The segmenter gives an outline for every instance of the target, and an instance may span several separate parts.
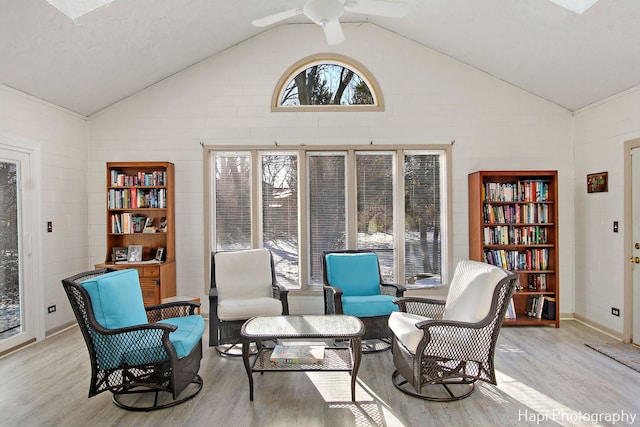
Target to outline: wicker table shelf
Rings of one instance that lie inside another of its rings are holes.
[[[351,376],[351,389],[352,401],[355,401],[355,383],[361,359],[361,338],[364,333],[364,327],[360,319],[351,316],[339,315],[302,315],[298,316],[286,316],[256,317],[248,320],[243,326],[241,330],[243,341],[243,359],[249,382],[250,400],[253,400],[253,372],[302,371],[348,371]],[[270,359],[273,349],[262,347],[261,342],[269,340],[280,340],[283,339],[293,340],[316,339],[345,340],[349,345],[344,347],[326,347],[323,363],[315,365],[310,364],[272,365]],[[250,350],[250,345],[252,341],[258,342],[258,352],[251,361]]]

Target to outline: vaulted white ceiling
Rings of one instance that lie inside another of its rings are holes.
[[[303,0],[119,0],[73,21],[43,0],[0,0],[0,83],[84,115],[88,116],[156,82],[271,28],[254,28],[250,21],[270,14],[305,5]],[[412,0],[411,11],[403,19],[344,14],[341,22],[357,22],[365,20],[436,50],[572,111],[640,85],[640,0],[601,0],[580,16],[547,0]],[[308,23],[304,17],[296,17],[283,23]],[[319,27],[317,36],[324,37]]]

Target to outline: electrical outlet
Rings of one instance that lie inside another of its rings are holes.
[[[56,312],[56,305],[52,305],[47,308],[48,312],[48,314],[50,314]]]
[[[614,233],[618,233],[619,229],[619,223],[618,221],[614,221],[613,224],[613,231]]]
[[[615,316],[620,316],[620,310],[618,308],[612,307],[611,310],[611,314]]]
[[[52,221],[48,221],[47,224],[47,232],[50,233],[52,232]]]

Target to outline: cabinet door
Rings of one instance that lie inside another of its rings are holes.
[[[144,304],[146,306],[156,305],[160,303],[160,293],[159,278],[140,278],[140,284],[142,292]]]

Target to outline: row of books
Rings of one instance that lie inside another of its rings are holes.
[[[483,232],[483,241],[485,245],[519,245],[544,244],[548,244],[548,230],[546,227],[534,226],[523,227],[503,226],[496,226],[494,227],[484,227]]]
[[[108,209],[126,209],[149,208],[166,208],[166,189],[146,189],[144,190],[139,188],[121,189],[115,189],[111,188],[108,193]]]
[[[547,290],[547,274],[528,274],[528,290]]]
[[[154,219],[137,214],[126,212],[122,213],[114,214],[110,216],[111,227],[112,233],[117,234],[144,233],[166,232],[167,222],[165,217],[161,218],[157,226],[154,225]]]
[[[546,204],[525,204],[503,205],[497,205],[485,204],[483,208],[483,219],[485,223],[512,224],[548,223],[550,219],[549,216],[549,206]]]
[[[154,171],[149,173],[140,171],[133,175],[127,175],[116,170],[110,170],[110,186],[166,186],[166,171]]]
[[[529,295],[526,302],[525,313],[527,316],[541,319],[555,320],[555,309],[556,299],[552,297],[541,295]]]
[[[523,201],[546,201],[549,197],[549,184],[547,180],[522,180],[511,183],[507,183],[489,182],[484,184],[483,189],[483,200],[490,201],[512,202]]]
[[[489,249],[485,249],[484,254],[485,262],[492,265],[498,266],[507,270],[548,270],[549,252],[548,248],[535,249],[526,249],[523,253],[515,250],[510,251],[499,249],[493,250]]]
[[[270,364],[273,366],[309,365],[321,365],[323,362],[325,354],[325,345],[287,345],[277,344],[274,348],[270,358]]]

